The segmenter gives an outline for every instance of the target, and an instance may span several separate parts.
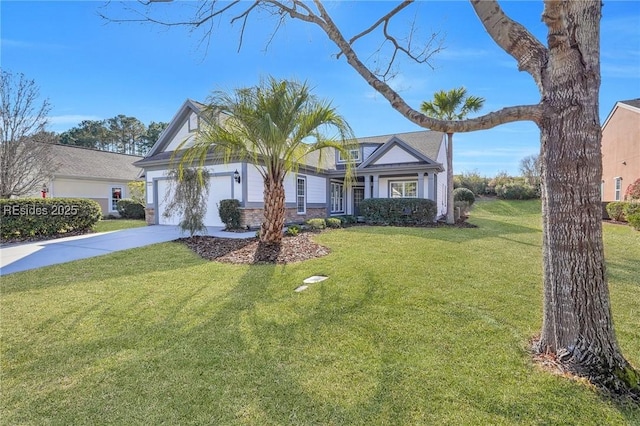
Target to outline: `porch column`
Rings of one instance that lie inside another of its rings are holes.
[[[433,172],[429,172],[427,178],[427,196],[426,198],[436,201],[435,194],[435,173]]]
[[[364,199],[368,199],[371,198],[371,176],[369,175],[365,175],[364,178]]]
[[[425,173],[422,172],[418,173],[418,178],[417,197],[420,198],[425,198],[424,185],[424,174]]]
[[[379,176],[375,175],[373,177],[373,191],[372,198],[379,198],[379,184],[378,177]]]

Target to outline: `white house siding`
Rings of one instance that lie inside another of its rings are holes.
[[[376,165],[390,164],[409,163],[415,163],[419,161],[418,159],[408,152],[402,148],[396,145],[394,146],[387,152],[373,163]]]
[[[317,176],[307,176],[307,203],[318,203],[327,204],[327,189],[326,178]]]
[[[363,149],[363,156],[362,160],[364,161],[376,150],[377,146],[364,146]]]
[[[189,120],[185,120],[181,127],[169,144],[164,150],[166,152],[174,151],[184,140],[191,139],[195,136],[195,132],[189,132]],[[192,120],[198,117],[196,114],[192,112],[190,118]],[[183,147],[188,147],[192,145],[192,140]]]
[[[247,170],[247,174],[246,178],[247,180],[247,202],[252,203],[262,203],[264,196],[264,181],[257,167],[253,165],[248,165]]]

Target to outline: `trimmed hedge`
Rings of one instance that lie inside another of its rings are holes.
[[[413,198],[370,198],[362,201],[360,205],[360,211],[366,223],[380,225],[426,225],[434,222],[437,214],[437,205],[433,200]]]
[[[474,204],[475,200],[475,196],[472,191],[464,187],[454,189],[453,194],[454,202],[459,201],[466,202],[468,205],[468,207]]]
[[[342,221],[338,218],[326,218],[325,221],[327,227],[335,229],[343,227],[342,226]]]
[[[221,221],[224,223],[227,230],[239,229],[241,226],[241,217],[240,204],[239,200],[235,199],[225,199],[221,200],[218,206],[218,211]]]
[[[617,221],[624,221],[624,207],[626,203],[621,201],[615,201],[613,202],[609,202],[606,206],[607,213],[612,220]]]
[[[99,204],[93,200],[70,198],[26,198],[24,199],[0,199],[0,213],[1,227],[0,238],[5,239],[21,239],[35,237],[48,237],[71,232],[83,232],[91,230],[100,219],[102,214]]]
[[[524,183],[504,183],[506,184],[496,186],[495,191],[498,198],[509,200],[525,200],[539,198],[540,195],[538,189],[528,184]]]
[[[127,199],[122,199],[117,202],[117,210],[121,218],[128,219],[145,219],[145,213],[144,206],[138,202],[132,199],[126,198]]]
[[[627,217],[627,220],[630,226],[632,226],[635,230],[640,231],[640,213],[633,213]]]
[[[313,219],[308,219],[305,223],[305,225],[309,227],[312,230],[319,230],[324,229],[326,228],[326,224],[325,219],[321,218],[311,218]]]

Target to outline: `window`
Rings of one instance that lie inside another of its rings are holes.
[[[397,181],[390,183],[390,198],[417,198],[417,181]]]
[[[303,177],[298,177],[296,187],[296,195],[297,213],[302,214],[306,213],[306,179]]]
[[[614,177],[615,184],[614,197],[614,201],[620,201],[621,199],[621,192],[622,182],[621,184],[622,178],[620,177],[616,177],[615,179]]]
[[[360,161],[360,150],[358,149],[353,149],[348,151],[349,153],[349,158],[344,158],[341,152],[338,151],[338,162],[343,163],[350,161],[352,161],[356,162]]]
[[[340,212],[344,212],[344,188],[343,184],[339,183],[331,183],[331,212],[334,213]]]
[[[112,187],[111,189],[110,210],[111,211],[117,211],[117,204],[120,199],[122,199],[122,188],[120,187]]]

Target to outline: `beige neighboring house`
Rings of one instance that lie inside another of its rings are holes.
[[[53,178],[46,183],[48,191],[45,197],[76,198],[85,198],[94,200],[100,204],[104,216],[112,215],[117,216],[117,200],[129,197],[127,183],[141,178],[141,170],[132,163],[143,158],[139,156],[122,154],[74,146],[57,144],[52,146],[52,156],[56,168]]]
[[[603,167],[601,193],[603,202],[622,201],[627,187],[640,177],[640,98],[617,102],[602,126],[602,163]]]

